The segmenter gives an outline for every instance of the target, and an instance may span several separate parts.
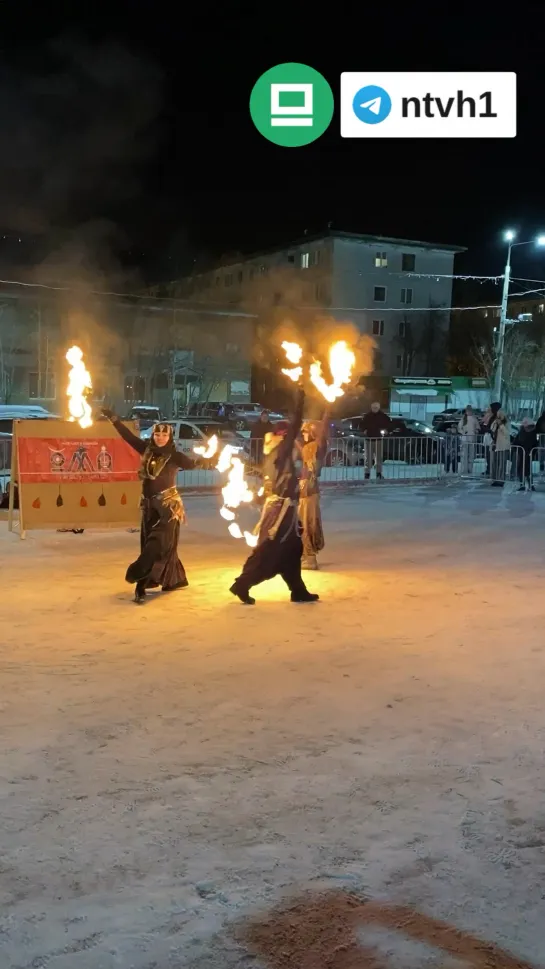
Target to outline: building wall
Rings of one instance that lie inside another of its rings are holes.
[[[249,400],[255,323],[253,319],[151,303],[141,304],[118,301],[90,300],[75,307],[64,300],[32,301],[27,299],[3,298],[0,293],[0,403],[25,404],[34,400],[54,413],[64,414],[66,410],[66,391],[69,367],[65,359],[66,350],[75,343],[81,347],[93,382],[95,402],[106,401],[123,414],[134,401],[160,405],[166,416],[183,407],[190,397],[194,400]]]
[[[351,319],[362,332],[374,337],[379,354],[379,369],[382,373],[425,375],[444,371],[450,311],[441,311],[436,307],[450,307],[452,300],[452,278],[418,278],[403,269],[403,255],[415,258],[405,263],[414,267],[411,272],[447,276],[453,275],[454,256],[452,252],[375,241],[371,242],[336,238],[334,242],[332,301],[336,316]],[[412,360],[407,359],[412,352]]]

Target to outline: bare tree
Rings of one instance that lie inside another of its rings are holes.
[[[507,410],[512,402],[521,395],[524,385],[539,382],[539,374],[545,359],[545,353],[539,345],[529,337],[527,330],[521,327],[513,327],[507,331],[504,344],[503,361],[503,377],[504,405]],[[474,348],[475,361],[482,375],[486,378],[489,385],[493,386],[497,363],[497,351],[492,341],[477,343]]]
[[[16,329],[13,327],[2,326],[2,318],[4,313],[5,305],[0,305],[0,398],[3,404],[9,404],[14,387],[15,367],[15,360],[19,342],[16,338]]]

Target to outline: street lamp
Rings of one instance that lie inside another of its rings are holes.
[[[516,234],[513,230],[505,230],[504,239],[508,244],[506,265],[503,280],[503,286],[497,349],[497,359],[494,384],[494,396],[496,401],[501,401],[502,390],[503,368],[505,333],[507,321],[507,310],[511,265],[511,251],[515,246],[532,245],[545,246],[545,235],[541,234],[534,239],[521,242],[515,242]]]

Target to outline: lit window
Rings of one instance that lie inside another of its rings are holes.
[[[373,335],[378,336],[384,336],[384,320],[372,320],[372,329]]]
[[[374,287],[374,302],[386,302],[386,288],[381,286],[376,286],[378,287]]]
[[[402,288],[401,291],[400,301],[404,304],[412,304],[413,290],[410,288]]]
[[[483,312],[484,318],[487,318],[488,316],[488,311],[486,308]]]
[[[384,268],[388,266],[387,253],[385,252],[377,252],[375,256],[375,268]]]
[[[309,253],[307,252],[305,253],[301,253],[301,268],[309,268]]]
[[[545,311],[545,304],[541,303],[543,304],[539,304],[539,313],[544,313]]]

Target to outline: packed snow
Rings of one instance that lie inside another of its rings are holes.
[[[352,491],[327,490],[323,498],[326,541],[319,573],[308,573],[308,586],[322,597],[315,606],[292,605],[280,579],[256,589],[256,607],[242,607],[227,591],[248,550],[228,535],[215,497],[189,498],[180,551],[190,579],[189,589],[135,605],[123,574],[138,545],[137,533],[29,533],[24,542],[0,524],[2,575],[0,907],[0,965],[5,969],[183,969],[302,968],[287,940],[271,959],[243,940],[248,918],[266,918],[278,904],[307,890],[363,894],[383,904],[403,905],[516,955],[512,963],[489,953],[473,962],[460,942],[459,962],[447,962],[443,951],[407,935],[409,920],[360,930],[361,962],[325,960],[322,968],[438,969],[447,966],[543,967],[545,856],[544,682],[545,496],[483,486],[431,484],[379,485]]]

